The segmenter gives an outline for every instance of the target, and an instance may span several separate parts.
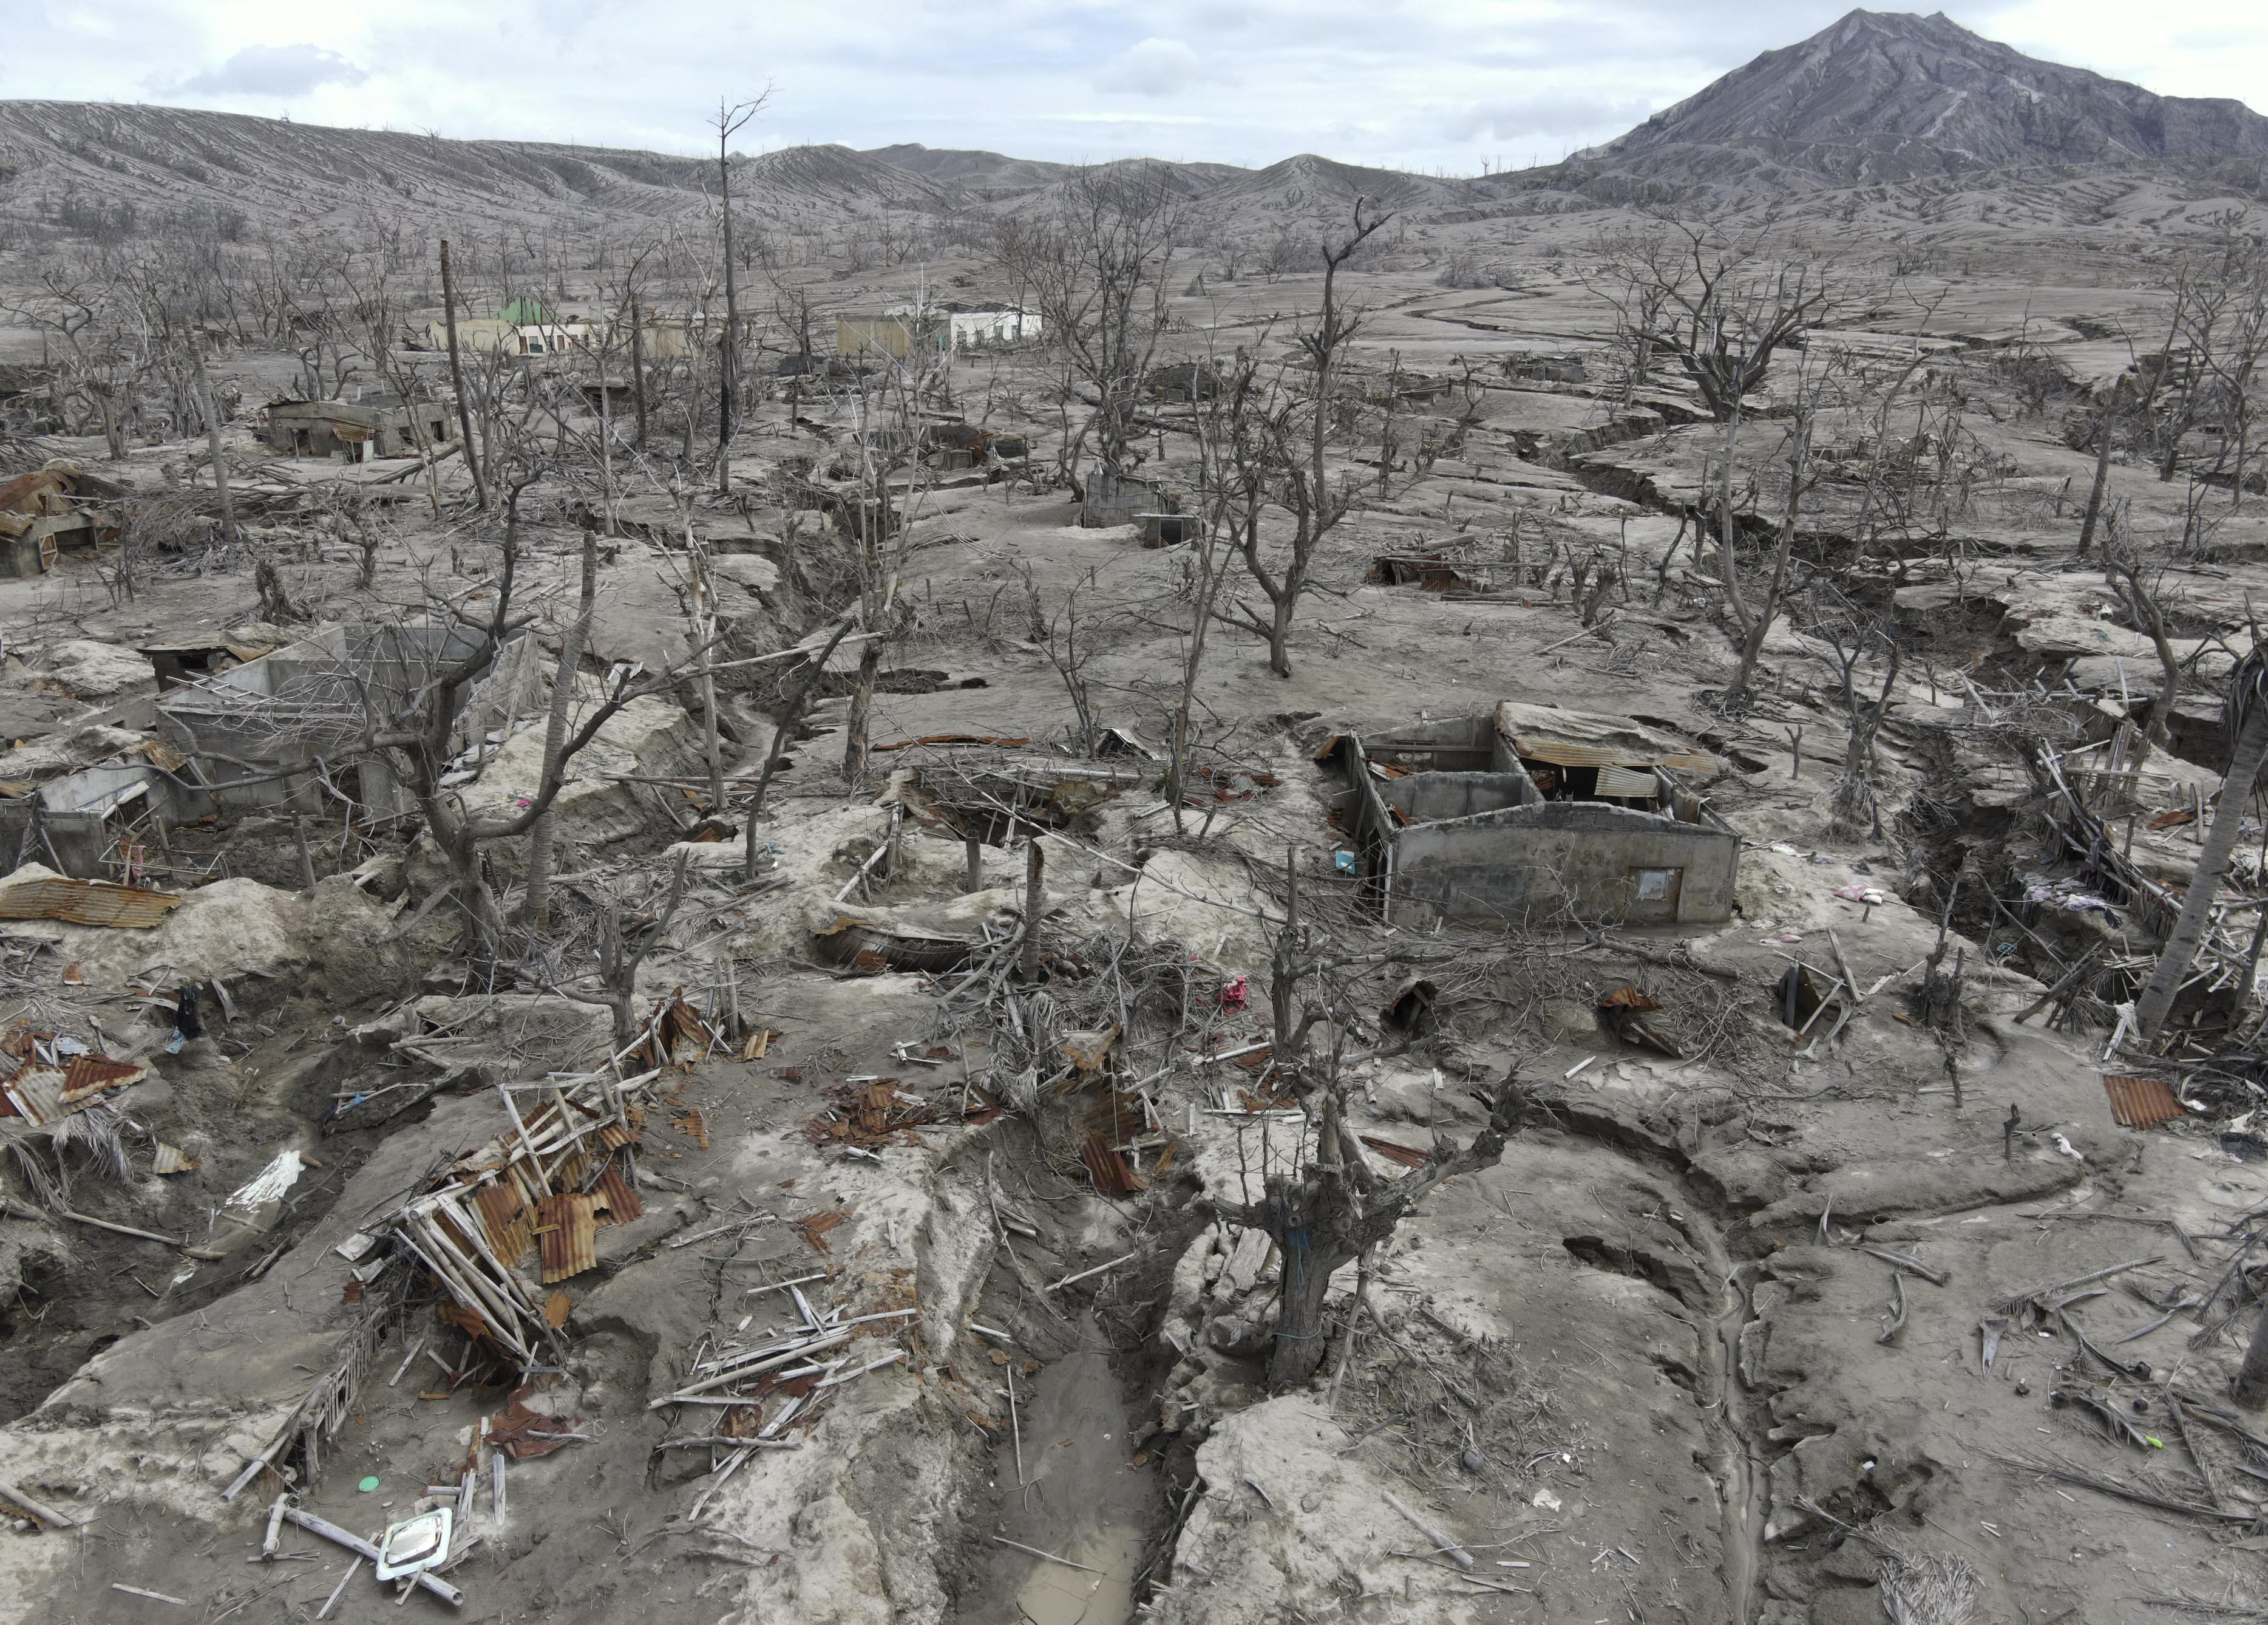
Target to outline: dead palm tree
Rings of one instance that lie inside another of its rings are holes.
[[[2181,912],[2153,974],[2138,1003],[2135,1027],[2145,1045],[2155,1039],[2209,926],[2212,908],[2264,760],[2268,760],[2268,660],[2257,646],[2242,659],[2232,676],[2223,715],[2224,730],[2231,748],[2231,764]]]

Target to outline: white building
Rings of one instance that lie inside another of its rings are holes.
[[[925,313],[918,304],[909,302],[887,307],[882,314],[901,319],[926,315],[932,320],[943,314],[950,324],[947,343],[954,352],[990,345],[1007,345],[1039,337],[1043,329],[1040,314],[1014,308],[987,311],[940,313],[932,307]]]
[[[954,313],[950,315],[952,347],[956,351],[991,344],[1007,345],[1038,337],[1043,329],[1039,314],[1013,309],[994,311]]]

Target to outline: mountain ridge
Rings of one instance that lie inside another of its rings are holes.
[[[2268,119],[2234,100],[2169,97],[2088,70],[2041,61],[1974,33],[1939,12],[1925,16],[1855,10],[1807,40],[1763,54],[1613,140],[1575,155],[1587,161],[1627,160],[1679,146],[1749,146],[1801,163],[1805,147],[1819,149],[1810,167],[1852,179],[1878,180],[1947,167],[2017,168],[2046,164],[2197,164],[2268,155]]]
[[[1554,166],[1476,178],[1428,177],[1299,152],[1263,168],[1142,159],[1169,173],[1174,195],[1220,233],[1273,231],[1339,217],[1357,194],[1414,222],[1471,223],[1492,218],[1689,202],[1767,208],[1857,188],[1975,182],[1992,171],[2073,174],[2119,167],[2182,171],[2241,199],[2268,196],[2268,120],[2236,100],[2160,96],[2139,86],[2028,57],[1945,18],[1857,10],[1797,44],[1765,52],[1612,140]],[[240,114],[123,104],[0,100],[0,203],[21,219],[69,220],[108,210],[255,214],[306,223],[415,210],[518,222],[570,216],[630,220],[700,209],[714,193],[715,159],[568,144],[478,140],[307,125]],[[734,188],[753,218],[799,232],[898,211],[968,222],[991,212],[1042,207],[1078,166],[992,152],[903,143],[862,151],[836,143],[781,149],[739,160]]]

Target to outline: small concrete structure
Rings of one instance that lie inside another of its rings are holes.
[[[0,801],[0,868],[11,868],[29,861],[48,861],[67,877],[123,879],[115,851],[140,817],[164,804],[167,786],[154,766],[140,764],[95,766],[53,779],[23,797]]]
[[[1731,918],[1742,840],[1674,772],[1708,765],[1706,756],[1627,720],[1506,701],[1492,714],[1368,736],[1338,735],[1324,749],[1350,779],[1337,804],[1366,890],[1391,924],[1424,927],[1441,919],[1546,922],[1556,917],[1630,924],[1717,923]]]
[[[263,410],[260,434],[272,449],[292,457],[334,457],[352,462],[416,454],[419,447],[410,427],[414,419],[425,444],[437,447],[451,440],[452,417],[447,409],[437,403],[403,403],[391,396],[369,395],[358,402],[288,400],[272,402]]]
[[[151,660],[159,694],[225,674],[227,670],[269,653],[275,645],[268,639],[253,644],[217,632],[136,646],[139,652]]]
[[[1079,524],[1083,528],[1095,528],[1143,523],[1143,516],[1178,513],[1181,493],[1169,490],[1161,483],[1130,474],[1117,474],[1098,466],[1086,476],[1082,490]],[[1145,539],[1157,546],[1156,536],[1145,533]]]

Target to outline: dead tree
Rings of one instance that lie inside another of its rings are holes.
[[[1488,1123],[1464,1149],[1438,1131],[1426,1163],[1388,1183],[1369,1164],[1346,1111],[1345,1083],[1335,1063],[1309,1057],[1308,1040],[1318,1023],[1339,1021],[1329,1002],[1301,1004],[1300,984],[1344,968],[1416,957],[1406,950],[1344,955],[1317,953],[1301,919],[1295,864],[1285,918],[1273,956],[1270,993],[1274,1037],[1270,1057],[1278,1078],[1292,1089],[1317,1134],[1314,1151],[1295,1177],[1270,1172],[1259,1202],[1215,1208],[1222,1219],[1270,1235],[1281,1261],[1277,1316],[1267,1379],[1279,1392],[1306,1383],[1319,1369],[1325,1349],[1323,1311],[1331,1274],[1388,1237],[1417,1202],[1447,1178],[1496,1165],[1510,1137],[1526,1124],[1530,1107],[1515,1065],[1494,1091],[1475,1095],[1489,1111]]]
[[[209,456],[212,469],[222,537],[225,543],[233,547],[238,538],[228,471],[223,450],[220,419],[205,367],[201,346],[192,336],[187,346],[190,357],[201,409],[206,423]]]
[[[2148,746],[2162,750],[2169,745],[2170,718],[2178,694],[2182,676],[2181,661],[2171,646],[2172,631],[2167,620],[2162,599],[2163,568],[2150,572],[2134,543],[2114,536],[2105,538],[2101,555],[2105,578],[2119,599],[2133,628],[2150,639],[2161,666],[2161,687],[2144,736]]]
[[[467,394],[461,361],[456,317],[457,301],[447,239],[439,240],[438,255],[452,388],[455,395],[460,428],[464,438],[461,453],[473,478],[477,508],[483,513],[489,507],[485,479],[479,458],[475,457],[472,417]]]
[[[1336,283],[1339,270],[1391,216],[1364,217],[1365,198],[1356,198],[1350,235],[1340,244],[1323,243],[1322,306],[1314,326],[1294,333],[1294,345],[1309,367],[1310,380],[1304,401],[1284,388],[1280,380],[1263,395],[1248,376],[1239,380],[1248,406],[1242,432],[1231,435],[1231,455],[1241,463],[1238,483],[1245,497],[1238,545],[1248,572],[1270,606],[1265,617],[1239,602],[1231,612],[1236,620],[1268,641],[1270,668],[1281,678],[1292,676],[1287,641],[1294,614],[1307,586],[1318,546],[1354,506],[1356,494],[1350,482],[1331,483],[1327,475],[1326,451],[1334,424],[1336,370],[1362,324],[1340,304]],[[1292,528],[1284,550],[1272,561],[1263,547],[1263,516],[1271,505],[1287,511]]]
[[[1096,652],[1092,612],[1082,613],[1081,594],[1094,592],[1100,572],[1093,568],[1065,592],[1061,608],[1050,616],[1032,567],[1027,562],[1020,566],[1020,577],[1025,588],[1030,639],[1057,671],[1078,718],[1080,757],[1092,758],[1099,741],[1089,667]]]
[[[1839,292],[1822,267],[1771,259],[1757,237],[1726,239],[1706,227],[1672,218],[1660,230],[1616,240],[1601,282],[1650,360],[1656,358],[1686,376],[1724,433],[1717,495],[1719,541],[1727,608],[1743,637],[1754,623],[1741,585],[1733,496],[1741,429],[1782,349],[1800,346],[1808,330],[1829,318],[1842,300]]]
[[[719,197],[725,321],[720,348],[719,417],[717,462],[718,490],[720,496],[731,495],[730,452],[735,428],[736,393],[739,386],[738,311],[731,205],[729,138],[751,121],[768,101],[771,93],[769,88],[762,93],[741,103],[729,104],[720,100],[717,114],[711,122],[718,137]]]
[[[601,919],[598,948],[599,968],[573,979],[599,981],[599,992],[582,992],[569,985],[557,986],[553,990],[575,1001],[607,1007],[613,1014],[613,1040],[618,1050],[637,1038],[636,978],[645,958],[664,938],[684,897],[688,855],[681,849],[674,861],[666,897],[658,910],[641,910],[626,921],[618,899],[611,901]]]
[[[1823,373],[1815,379],[1803,377],[1800,369],[1795,415],[1787,426],[1785,447],[1786,492],[1777,539],[1762,597],[1742,635],[1738,668],[1725,697],[1728,702],[1743,700],[1749,693],[1767,637],[1778,617],[1789,587],[1789,574],[1804,493],[1818,481],[1811,455],[1813,432],[1827,380]]]
[[[848,707],[843,773],[853,787],[863,782],[869,747],[868,725],[884,653],[902,618],[899,597],[914,525],[925,499],[924,423],[919,405],[926,382],[942,367],[942,358],[917,343],[871,380],[862,378],[858,406],[860,421],[854,447],[858,474],[856,507],[845,514],[859,589],[859,623],[865,635]],[[905,476],[902,492],[892,477],[902,468]]]
[[[1845,615],[1828,615],[1816,618],[1816,631],[1830,645],[1840,697],[1845,707],[1847,733],[1844,764],[1830,796],[1830,823],[1839,833],[1853,834],[1868,830],[1876,840],[1882,838],[1879,802],[1872,784],[1873,752],[1888,705],[1895,694],[1903,651],[1889,624],[1880,620],[1859,620]],[[1859,684],[1857,672],[1872,648],[1881,650],[1883,664],[1880,691],[1870,696]]]
[[[1197,691],[1216,600],[1229,565],[1233,511],[1248,495],[1234,475],[1235,463],[1229,449],[1233,440],[1234,392],[1222,389],[1217,381],[1207,394],[1197,388],[1198,373],[1193,370],[1191,388],[1197,407],[1199,524],[1185,554],[1183,592],[1192,609],[1189,628],[1183,639],[1178,686],[1168,717],[1166,794],[1179,833],[1185,829],[1184,783],[1192,742]],[[1235,372],[1241,386],[1248,374],[1244,352],[1237,353]],[[1209,364],[1203,377],[1214,373]]]
[[[2264,763],[2268,763],[2268,654],[2256,646],[2246,653],[2232,674],[2224,707],[2224,730],[2231,749],[2231,762],[2180,913],[2137,1004],[2134,1031],[2146,1045],[2156,1040],[2212,921],[2213,907]]]
[[[757,819],[788,744],[835,651],[857,622],[854,617],[844,617],[823,646],[815,653],[797,687],[790,693],[775,728],[772,742],[744,817],[744,878],[751,883],[757,878]]]
[[[534,618],[515,602],[520,551],[519,506],[523,492],[535,479],[535,469],[525,469],[506,487],[500,566],[492,582],[494,602],[486,618],[470,617],[454,600],[433,604],[434,618],[466,634],[461,654],[438,653],[394,692],[367,683],[362,754],[380,752],[395,781],[414,799],[448,871],[446,887],[468,916],[472,951],[494,956],[502,946],[505,927],[483,853],[491,844],[526,834],[544,816],[563,788],[568,764],[593,741],[605,723],[639,698],[675,688],[685,661],[639,679],[622,668],[609,678],[599,700],[547,755],[535,794],[510,815],[475,816],[445,780],[453,762],[453,734],[467,696],[510,640],[524,632]],[[570,670],[554,680],[572,684]],[[405,665],[411,652],[403,639]]]
[[[546,763],[559,759],[564,750],[577,681],[595,610],[598,564],[597,538],[586,525],[582,532],[581,582],[577,613],[562,635],[559,656],[551,683],[544,753]],[[530,836],[526,888],[519,916],[530,928],[541,929],[548,920],[556,831],[556,809],[549,807],[533,826]]]
[[[1089,417],[1074,436],[1066,426],[1063,473],[1076,484],[1083,445],[1091,439],[1096,461],[1114,476],[1138,465],[1136,420],[1141,387],[1169,320],[1167,268],[1183,223],[1183,211],[1171,176],[1163,166],[1138,163],[1080,167],[1059,185],[1057,205],[1043,216],[1011,215],[1001,221],[994,244],[994,262],[1038,305],[1045,342],[1058,353],[1067,388],[1081,386],[1091,392]]]

